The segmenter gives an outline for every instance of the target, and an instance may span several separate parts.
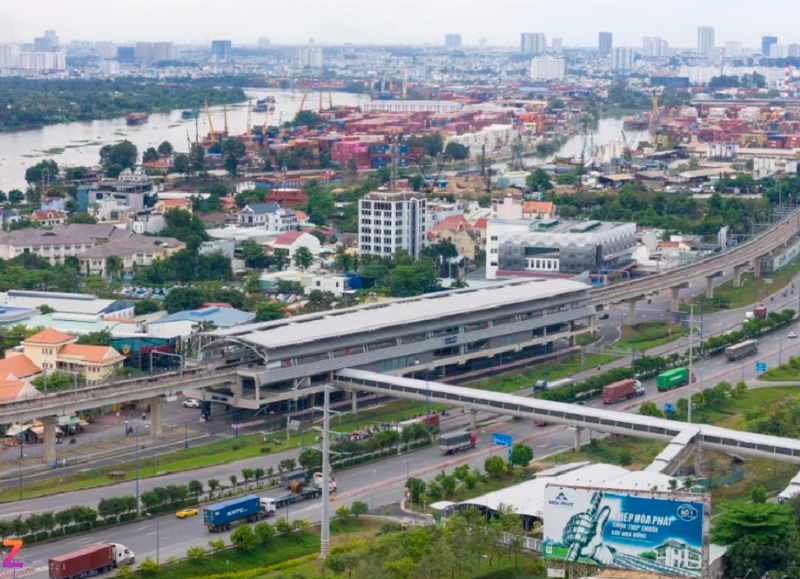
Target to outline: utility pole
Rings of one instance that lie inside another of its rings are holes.
[[[328,386],[324,386],[323,444],[322,459],[322,484],[321,527],[321,545],[320,558],[324,560],[328,555],[330,547],[330,518],[329,514],[330,496],[330,459],[329,455],[330,449],[330,395]]]

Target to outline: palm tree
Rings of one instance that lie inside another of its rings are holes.
[[[217,328],[216,324],[212,321],[208,320],[202,320],[192,325],[192,330],[194,334],[209,332]]]

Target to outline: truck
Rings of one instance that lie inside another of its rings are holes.
[[[122,565],[132,565],[135,561],[135,554],[123,545],[115,543],[101,543],[66,554],[50,558],[48,563],[50,579],[76,579],[110,571]]]
[[[632,398],[645,395],[645,390],[640,381],[633,379],[628,379],[615,382],[607,385],[603,387],[602,396],[604,404],[611,404]]]
[[[397,423],[393,428],[398,432],[402,432],[404,428],[415,424],[420,423],[424,426],[436,427],[440,427],[440,415],[433,411],[429,416],[425,414],[418,417]]]
[[[320,488],[310,486],[305,489],[303,483],[296,482],[293,486],[289,494],[276,498],[265,497],[261,498],[261,501],[265,516],[272,516],[280,509],[295,503],[314,498],[318,498],[323,494]]]
[[[684,367],[685,368],[676,368],[663,372],[657,376],[657,389],[661,392],[684,386],[690,382],[688,376],[689,374],[688,369]],[[694,374],[692,377],[692,383],[696,380]]]
[[[730,361],[735,361],[758,352],[758,344],[757,340],[748,340],[725,348],[725,356]]]
[[[320,489],[322,488],[323,480],[323,476],[321,472],[316,472],[313,476],[313,486],[314,486]],[[331,492],[336,492],[337,488],[335,477],[331,475],[329,478],[329,488]]]
[[[534,393],[544,392],[549,390],[566,386],[571,384],[575,381],[570,378],[566,378],[560,380],[549,382],[546,380],[537,380],[534,386]]]
[[[280,479],[280,485],[288,490],[291,488],[292,484],[296,482],[307,483],[308,479],[306,472],[302,469],[301,471],[291,472],[283,474]]]
[[[749,311],[745,313],[745,317],[744,322],[756,320],[761,320],[767,318],[767,307],[763,305],[758,306],[754,307],[753,311]]]
[[[476,445],[476,432],[456,432],[441,435],[438,440],[440,450],[446,454],[450,454],[464,450],[474,448]]]
[[[218,532],[229,530],[234,522],[245,520],[248,522],[253,522],[261,519],[267,516],[262,500],[257,495],[246,495],[246,496],[211,505],[203,509],[203,517],[204,523],[210,532]]]

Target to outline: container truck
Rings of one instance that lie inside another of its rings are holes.
[[[534,388],[534,393],[543,392],[553,389],[563,387],[571,384],[575,381],[570,378],[566,378],[560,380],[549,382],[546,380],[539,380],[535,383]]]
[[[602,396],[604,404],[612,404],[617,402],[644,395],[645,390],[640,381],[632,379],[627,379],[610,384],[603,387]]]
[[[688,368],[675,368],[662,373],[657,376],[657,389],[661,392],[684,386],[688,384]],[[692,383],[696,380],[694,374],[692,377]]]
[[[402,432],[404,428],[420,423],[424,426],[436,427],[440,427],[440,416],[437,412],[432,412],[429,417],[425,414],[415,418],[397,423],[393,428],[398,432]]]
[[[441,435],[438,440],[440,450],[446,454],[450,454],[464,450],[474,448],[476,444],[476,432],[455,432]]]
[[[303,484],[298,482],[294,484],[290,494],[276,498],[263,497],[261,500],[265,516],[272,516],[280,509],[295,503],[314,498],[319,498],[322,494],[322,489],[315,487],[311,487],[303,488]],[[331,490],[335,490],[333,487]]]
[[[54,579],[75,579],[107,572],[121,565],[132,565],[135,561],[135,556],[133,552],[121,544],[111,543],[102,543],[49,559],[48,565],[49,569],[49,578]]]
[[[281,475],[280,482],[281,486],[287,489],[290,489],[293,483],[298,482],[304,483],[304,484],[308,482],[308,478],[306,473],[303,469],[303,471],[292,472]]]
[[[218,532],[229,530],[234,522],[242,520],[253,522],[265,517],[266,513],[261,499],[255,495],[248,495],[243,497],[211,505],[203,509],[204,522],[210,532]]]
[[[756,353],[758,350],[758,345],[757,340],[748,340],[725,348],[725,356],[730,361],[734,361]]]

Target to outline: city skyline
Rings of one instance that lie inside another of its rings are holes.
[[[800,35],[791,28],[791,22],[800,16],[800,5],[783,0],[765,0],[754,13],[752,0],[708,0],[701,4],[680,0],[669,3],[670,13],[681,14],[680,18],[653,18],[653,7],[629,0],[612,0],[602,3],[583,1],[565,7],[520,0],[498,0],[492,4],[496,18],[486,18],[483,5],[441,0],[433,5],[423,0],[385,0],[374,7],[352,0],[308,0],[301,5],[289,5],[267,14],[257,0],[240,0],[236,6],[245,17],[211,18],[215,5],[203,0],[189,4],[184,0],[139,0],[134,11],[109,9],[108,4],[99,0],[76,0],[66,5],[47,0],[30,0],[26,3],[12,3],[0,11],[0,42],[31,42],[46,29],[57,29],[62,40],[110,41],[120,44],[142,41],[172,41],[183,44],[206,44],[216,38],[230,38],[234,44],[257,45],[259,37],[268,35],[273,44],[304,44],[310,36],[316,38],[318,44],[443,44],[444,33],[461,34],[464,46],[477,46],[480,38],[486,37],[489,45],[514,46],[529,25],[521,24],[519,31],[509,27],[506,16],[512,13],[516,23],[536,22],[536,29],[549,36],[563,37],[565,46],[596,46],[598,31],[613,32],[615,46],[640,46],[642,36],[660,36],[676,47],[696,47],[698,25],[715,27],[717,46],[729,41],[740,41],[745,46],[760,46],[762,36],[775,35],[783,42],[800,42]],[[73,16],[76,11],[92,14],[91,26]],[[114,25],[123,17],[126,23],[124,27]],[[576,10],[583,16],[578,21],[574,17]],[[253,16],[264,12],[264,21]],[[139,35],[131,36],[132,29],[140,31]]]

